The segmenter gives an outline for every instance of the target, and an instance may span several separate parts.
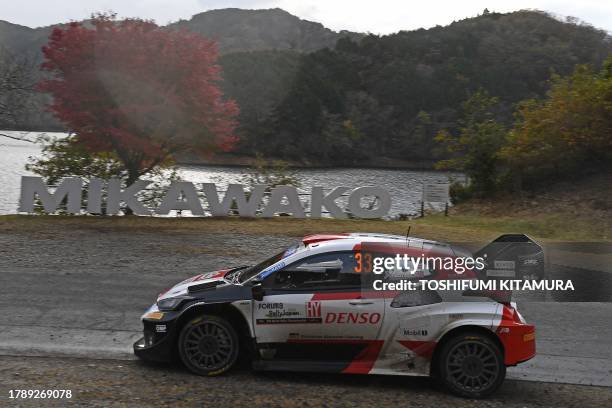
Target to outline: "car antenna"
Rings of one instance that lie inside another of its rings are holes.
[[[409,245],[409,240],[410,240],[409,238],[411,229],[411,225],[409,225],[406,235],[406,243],[408,247]]]

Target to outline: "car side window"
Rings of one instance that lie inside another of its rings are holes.
[[[361,275],[355,272],[355,259],[354,252],[350,251],[342,251],[311,256],[287,266],[270,276],[266,281],[266,286],[276,289],[293,290],[328,289],[338,289],[359,287],[361,284]]]
[[[417,289],[413,290],[405,291],[397,295],[392,301],[390,306],[393,308],[397,308],[421,306],[431,304],[443,302],[440,296],[436,291],[430,290]]]

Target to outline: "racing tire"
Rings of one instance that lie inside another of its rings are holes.
[[[228,371],[235,363],[239,354],[239,341],[236,331],[228,321],[216,315],[201,315],[186,323],[181,330],[178,342],[178,350],[182,363],[193,373],[204,376],[216,376]]]
[[[472,333],[468,332],[456,335],[443,344],[437,363],[438,377],[446,388],[456,395],[468,398],[482,398],[488,396],[500,387],[505,378],[506,370],[502,350],[496,342],[487,336],[479,333]]]

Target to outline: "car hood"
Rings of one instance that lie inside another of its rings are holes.
[[[221,270],[200,274],[187,279],[177,284],[164,292],[160,293],[158,296],[157,301],[167,298],[170,298],[187,294],[190,286],[205,284],[223,280],[223,277],[232,269],[225,269]]]

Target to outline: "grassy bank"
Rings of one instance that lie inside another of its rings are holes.
[[[410,225],[411,235],[444,241],[458,241],[491,240],[500,234],[516,232],[525,233],[542,240],[562,240],[591,241],[610,240],[609,226],[602,222],[592,222],[585,220],[574,220],[570,222],[566,217],[560,215],[529,218],[520,218],[493,216],[455,215],[448,217],[434,215],[411,221],[348,220],[320,219],[298,219],[279,217],[268,219],[250,219],[233,217],[221,218],[175,218],[129,217],[53,216],[40,216],[9,215],[0,217],[0,233],[21,232],[48,234],[58,230],[79,229],[106,231],[153,231],[179,233],[196,233],[201,232],[216,233],[273,234],[292,236],[301,236],[312,233],[331,232],[375,232],[405,235]]]

